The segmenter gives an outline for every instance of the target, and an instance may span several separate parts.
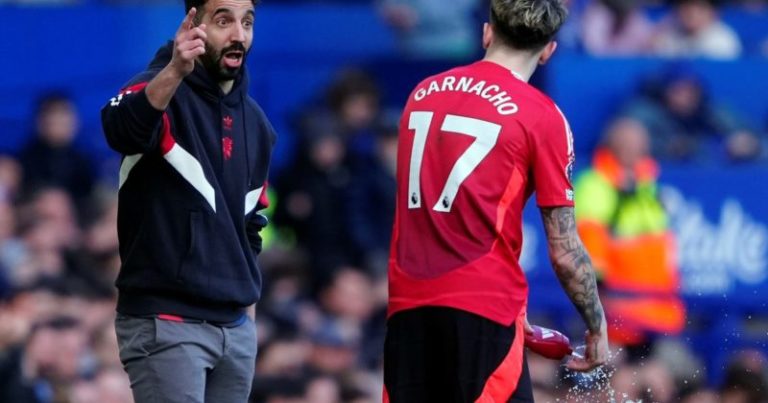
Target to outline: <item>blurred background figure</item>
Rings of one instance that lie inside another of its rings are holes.
[[[694,392],[683,397],[680,401],[683,403],[721,403],[721,402],[717,393],[713,391],[704,389],[705,390],[698,390]]]
[[[762,353],[752,350],[747,350],[734,355],[726,370],[725,380],[721,388],[721,397],[723,403],[733,403],[764,402],[768,401],[768,369],[766,366],[766,358]]]
[[[381,108],[381,95],[377,84],[369,74],[359,69],[350,69],[340,72],[328,88],[326,96],[326,107],[332,121],[337,127],[350,151],[350,157],[370,157],[374,152],[375,132],[376,126],[380,118]]]
[[[24,403],[51,403],[60,401],[67,392],[71,383],[81,375],[81,357],[87,345],[87,335],[79,325],[78,321],[69,317],[57,317],[37,324],[32,328],[28,339],[24,344],[9,351],[0,362],[0,400],[5,402]]]
[[[100,371],[97,376],[95,381],[100,395],[100,402],[107,403],[133,403],[133,397],[130,392],[130,382],[128,377],[123,373],[119,367],[110,367],[110,368]]]
[[[675,14],[668,21],[664,22],[657,35],[655,46],[658,55],[672,57],[703,57],[726,60],[735,59],[741,55],[742,47],[739,38],[732,28],[725,24],[720,18],[714,0],[675,0]]]
[[[757,160],[762,157],[762,144],[760,139],[745,121],[709,93],[702,78],[695,72],[683,65],[672,65],[659,77],[651,78],[639,95],[625,107],[622,113],[642,123],[650,134],[652,139],[651,144],[653,155],[664,161],[698,161],[702,163],[724,161],[740,162]]]
[[[299,157],[275,183],[281,203],[276,209],[275,224],[293,229],[298,249],[306,253],[311,266],[311,284],[315,290],[330,278],[332,272],[337,266],[352,263],[350,238],[344,226],[346,213],[345,204],[345,193],[350,180],[350,171],[345,161],[348,150],[346,143],[334,126],[320,128],[308,138],[305,144],[307,154]]]
[[[379,88],[370,75],[359,69],[348,69],[340,72],[326,90],[322,102],[307,110],[301,117],[299,123],[300,134],[298,150],[293,160],[275,182],[279,200],[274,217],[276,226],[289,228],[300,251],[305,252],[311,266],[312,286],[315,291],[331,277],[335,268],[349,264],[363,266],[380,265],[386,260],[393,207],[389,192],[394,192],[394,181],[388,182],[391,169],[392,149],[382,125]],[[372,201],[383,203],[373,206]]]
[[[654,28],[649,18],[644,14],[637,1],[629,0],[597,0],[589,3],[582,17],[581,26],[584,47],[587,52],[596,56],[630,56],[647,54],[651,49]]]
[[[385,20],[391,25],[398,34],[402,50],[407,57],[424,59],[435,58],[464,59],[472,55],[477,51],[476,34],[479,29],[476,25],[474,15],[482,1],[478,0],[453,0],[450,7],[446,7],[444,1],[438,0],[382,0],[381,11]]]
[[[398,132],[397,119],[383,124],[377,130],[375,149],[372,156],[355,158],[351,164],[352,177],[348,192],[347,226],[356,255],[360,257],[360,262],[373,274],[378,277],[385,277],[388,262],[391,231],[394,220],[395,204],[395,178],[396,172]]]
[[[23,170],[23,188],[25,192],[32,192],[43,186],[54,186],[63,188],[79,204],[85,202],[93,188],[95,180],[95,167],[88,157],[80,152],[74,144],[75,138],[80,128],[80,122],[76,107],[71,99],[63,93],[52,93],[43,96],[39,102],[35,122],[35,133],[21,151],[19,157]]]
[[[580,234],[599,274],[611,342],[625,347],[633,362],[650,354],[649,346],[656,334],[675,335],[681,332],[685,324],[685,309],[679,295],[680,279],[674,259],[674,237],[670,230],[666,214],[658,198],[658,166],[650,156],[650,140],[647,131],[639,122],[629,119],[619,119],[608,126],[603,147],[596,152],[591,168],[580,175],[575,183],[576,215]]]
[[[21,188],[22,174],[22,168],[20,163],[14,158],[10,156],[0,156],[0,200],[7,202],[11,202],[15,201]]]
[[[71,390],[68,397],[70,403],[134,403],[130,390],[130,382],[128,378],[119,367],[113,367],[101,371],[95,376],[93,380],[81,380],[74,385]]]

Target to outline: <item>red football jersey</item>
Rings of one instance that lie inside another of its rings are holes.
[[[488,61],[482,61],[428,78],[418,85],[410,96],[402,116],[399,132],[396,212],[389,268],[390,291],[389,314],[421,306],[447,306],[471,312],[505,325],[511,325],[527,300],[528,286],[518,261],[522,244],[522,211],[527,200],[535,190],[539,207],[573,206],[573,194],[570,175],[574,160],[572,136],[567,121],[552,100],[502,66]]]

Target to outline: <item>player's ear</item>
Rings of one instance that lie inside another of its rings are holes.
[[[554,53],[558,45],[556,41],[550,41],[544,48],[540,54],[538,64],[543,65],[547,63]]]
[[[482,43],[483,49],[487,50],[490,46],[493,39],[493,30],[490,24],[486,22],[483,26],[483,30]]]

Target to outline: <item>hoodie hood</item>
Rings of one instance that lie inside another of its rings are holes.
[[[205,98],[215,102],[222,101],[228,105],[233,106],[242,102],[249,83],[247,68],[244,64],[234,82],[232,89],[228,94],[224,94],[221,90],[217,82],[215,82],[202,64],[196,61],[194,71],[184,78],[184,83],[188,85],[196,92]],[[173,41],[168,41],[168,43],[160,48],[156,53],[149,65],[149,69],[162,69],[171,61],[173,53]]]

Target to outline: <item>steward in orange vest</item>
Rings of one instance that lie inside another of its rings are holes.
[[[609,130],[604,148],[599,149],[595,155],[592,168],[580,175],[575,184],[576,216],[580,235],[593,260],[594,267],[602,281],[603,300],[609,325],[609,337],[614,344],[637,345],[647,342],[647,334],[675,335],[683,330],[685,322],[685,308],[679,294],[679,279],[676,261],[674,237],[669,229],[667,216],[657,196],[658,165],[648,156],[649,142],[645,128],[634,120],[622,119],[614,123]]]

